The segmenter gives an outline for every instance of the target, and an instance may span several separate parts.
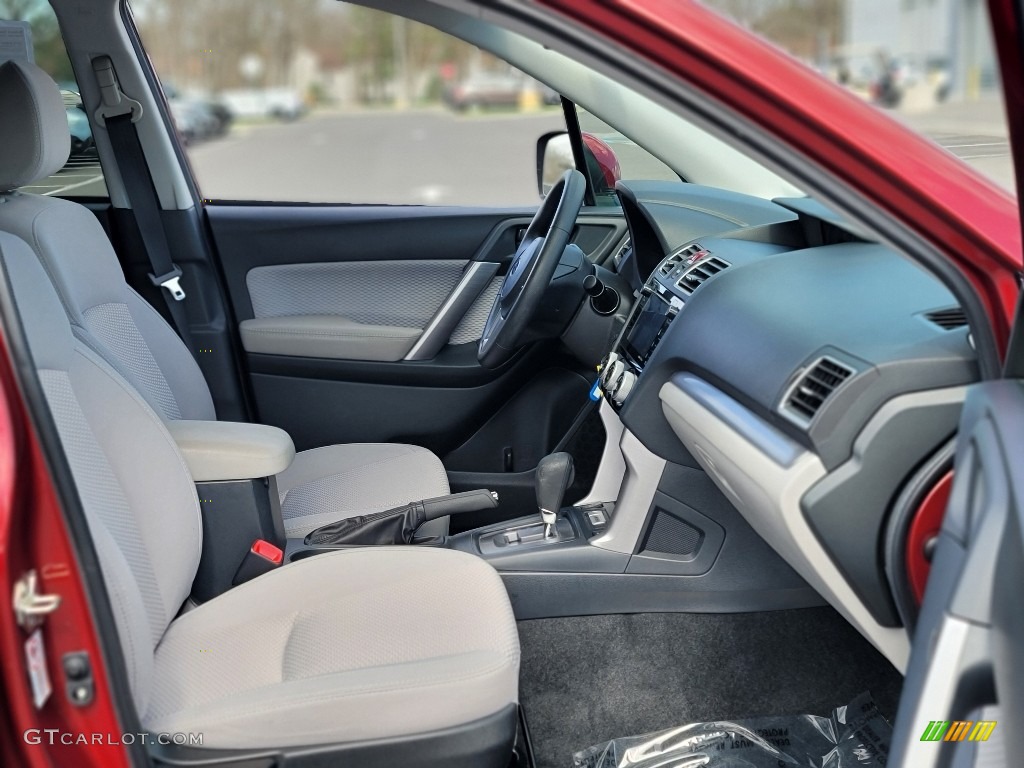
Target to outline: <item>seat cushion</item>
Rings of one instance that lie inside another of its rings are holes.
[[[281,747],[395,738],[461,725],[496,713],[517,701],[519,647],[516,625],[505,589],[496,571],[478,557],[449,550],[409,547],[358,549],[319,555],[289,565],[234,589],[173,621],[156,651],[154,685],[144,725],[155,732],[202,732],[206,748]]]
[[[289,537],[298,538],[323,525],[360,514],[385,510],[415,501],[447,495],[449,488],[446,472],[439,458],[426,449],[411,445],[384,443],[328,445],[298,453],[289,468],[276,477],[286,532]],[[428,523],[419,529],[423,535],[435,535],[445,531],[431,530]]]

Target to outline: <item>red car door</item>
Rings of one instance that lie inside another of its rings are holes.
[[[1024,305],[1019,303],[1002,379],[976,385],[967,396],[958,434],[953,486],[936,547],[901,701],[894,739],[891,765],[938,766],[961,760],[963,764],[1015,765],[1019,762],[1024,736],[1017,726],[1024,715],[1024,616],[1020,609],[1020,591],[1024,578],[1024,338],[1020,315]],[[1024,25],[1024,3],[1019,0],[992,0],[989,4],[1006,100],[1008,121],[1016,163],[1017,190],[1024,179]],[[940,741],[929,740],[929,730],[934,721],[951,722],[947,736]],[[977,742],[976,733],[982,725],[998,739]]]

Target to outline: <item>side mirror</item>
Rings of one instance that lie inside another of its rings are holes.
[[[553,186],[566,170],[577,167],[567,131],[556,131],[542,135],[537,142],[537,169],[538,189],[542,198],[548,194]],[[592,134],[584,132],[582,136],[587,167],[586,171],[596,197],[606,196],[613,193],[615,184],[621,177],[620,165],[614,152],[607,143]]]
[[[537,174],[538,188],[541,198],[546,197],[555,183],[561,178],[565,171],[576,167],[570,140],[567,131],[557,131],[543,134],[537,141]]]

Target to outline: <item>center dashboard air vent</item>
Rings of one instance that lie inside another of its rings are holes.
[[[684,261],[688,264],[692,264],[709,253],[709,251],[699,244],[694,243],[671,254],[661,265],[658,271],[661,275],[668,276]]]
[[[685,252],[680,251],[671,255],[663,262],[659,268],[659,273],[665,276],[669,275],[682,260]]]
[[[807,368],[790,390],[784,399],[781,409],[782,413],[806,428],[825,402],[839,386],[855,373],[852,368],[830,357],[821,357],[813,364]]]
[[[676,285],[684,293],[691,294],[703,283],[715,275],[729,267],[729,263],[713,256],[706,256],[695,263],[685,271],[677,281]]]

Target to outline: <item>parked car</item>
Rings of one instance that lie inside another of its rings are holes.
[[[294,89],[286,87],[234,89],[224,91],[220,95],[222,103],[235,117],[242,118],[274,119],[288,121],[299,119],[306,113],[306,105],[300,93]]]
[[[173,120],[183,140],[188,143],[220,137],[227,133],[234,118],[233,113],[222,100],[202,92],[185,92],[178,89],[173,82],[163,81],[162,86],[168,102]]]
[[[227,108],[221,105],[195,99],[174,98],[168,100],[172,116],[180,134],[186,143],[191,143],[223,136],[227,131],[233,118]]]
[[[91,157],[96,155],[96,150],[90,123],[79,94],[75,91],[62,88],[61,93],[64,102],[71,139],[71,157]]]
[[[71,133],[71,158],[94,158],[96,154],[96,145],[92,138],[92,128],[89,123],[89,118],[85,113],[85,108],[82,104],[82,96],[74,89],[78,86],[74,83],[58,83],[60,90],[60,96],[65,104],[65,111],[68,115],[68,129]]]
[[[474,108],[515,107],[519,105],[524,86],[523,77],[515,75],[496,73],[475,73],[445,91],[445,101],[449,107],[457,111],[463,111]]]

